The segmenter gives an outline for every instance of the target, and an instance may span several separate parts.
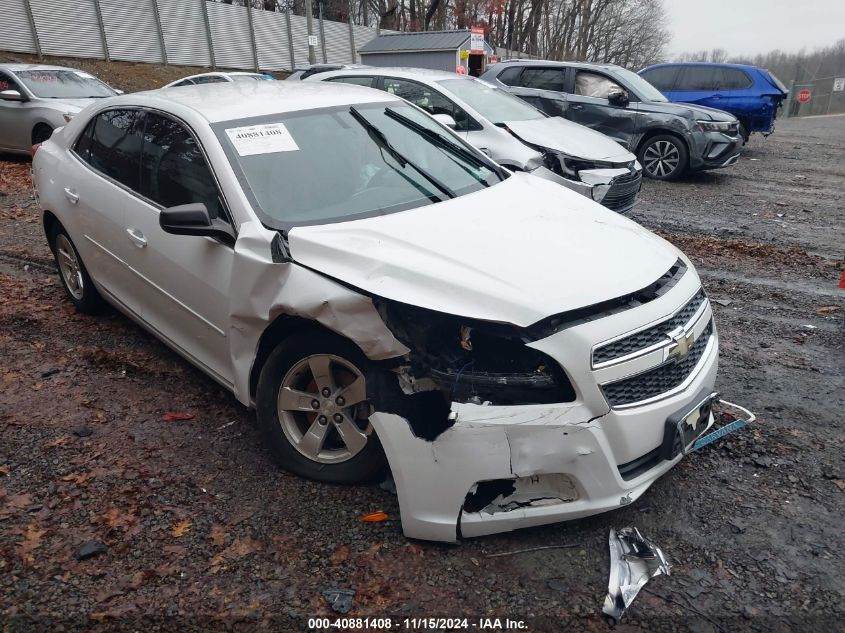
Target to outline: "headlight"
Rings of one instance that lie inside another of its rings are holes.
[[[735,130],[737,124],[730,122],[699,120],[695,122],[700,130],[705,131],[730,132]]]
[[[398,339],[411,349],[410,360],[412,373],[416,379],[430,378],[452,401],[503,405],[572,402],[575,398],[574,389],[560,365],[547,355],[526,345],[527,338],[517,326],[473,320],[382,299],[373,300],[386,324]]]

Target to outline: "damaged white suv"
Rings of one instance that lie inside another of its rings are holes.
[[[557,184],[525,174],[506,172],[416,107],[385,93],[357,87],[314,83],[256,82],[168,89],[107,99],[85,110],[34,152],[34,176],[49,241],[71,302],[91,312],[102,298],[119,308],[254,408],[282,467],[327,483],[372,481],[392,470],[407,536],[444,541],[584,516],[629,504],[678,461],[711,422],[710,405],[717,366],[717,337],[709,304],[693,266],[676,248],[638,225]]]

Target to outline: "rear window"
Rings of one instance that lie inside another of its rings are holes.
[[[748,88],[752,86],[753,82],[749,76],[742,70],[733,68],[722,68],[722,77],[719,89],[724,90],[736,90]]]
[[[518,66],[508,68],[498,75],[498,80],[504,84],[510,86],[517,86],[522,68]]]
[[[564,84],[564,70],[559,68],[526,68],[523,72],[520,83],[521,86],[528,88],[538,89],[562,92]]]

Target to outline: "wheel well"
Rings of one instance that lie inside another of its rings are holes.
[[[263,367],[271,353],[280,343],[294,335],[298,336],[308,332],[316,333],[321,331],[336,336],[340,336],[328,328],[315,321],[292,315],[280,315],[266,328],[260,337],[254,361],[250,371],[249,382],[250,398],[254,401],[256,395],[259,378]]]
[[[640,141],[635,152],[639,159],[640,151],[647,141],[656,136],[668,135],[673,137],[682,143],[687,153],[689,159],[690,149],[685,139],[680,135],[673,131],[665,129],[654,129],[647,132]]]
[[[44,231],[51,249],[52,250],[53,246],[50,240],[52,232],[55,226],[60,225],[58,218],[50,211],[46,210],[43,213],[42,218]]]
[[[36,134],[40,129],[44,129],[53,130],[52,126],[42,122],[35,124],[32,130],[31,136],[31,140],[32,144],[35,144],[35,140]]]

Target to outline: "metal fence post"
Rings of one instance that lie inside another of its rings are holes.
[[[216,70],[216,63],[213,39],[208,12],[207,6],[206,4],[207,0],[199,0],[202,7],[202,12],[206,34],[212,70]]]
[[[245,0],[245,6],[247,10],[248,22],[248,26],[250,34],[250,40],[254,65],[254,69],[257,73],[259,69],[259,62],[254,28],[252,11],[251,0]]]
[[[319,15],[319,19],[320,41],[322,53],[323,63],[327,63],[327,57],[325,39],[324,25],[323,8],[323,0],[319,0],[319,6],[320,10]]]
[[[356,62],[356,50],[354,36],[354,29],[352,19],[352,12],[353,10],[351,1],[349,2],[348,19],[349,33],[349,37],[351,57],[351,61],[354,65]]]
[[[24,4],[27,14],[31,29],[33,40],[38,58],[41,59],[43,56],[37,29],[31,5],[30,0],[24,0]]]
[[[292,73],[296,68],[295,61],[295,56],[290,18],[290,5],[285,10],[285,15],[286,29],[290,61],[290,67]]]
[[[106,61],[111,61],[109,48],[101,9],[100,0],[94,0],[95,7],[101,36],[103,49]]]
[[[163,28],[157,0],[151,0],[158,34],[159,38],[163,62],[164,65],[168,65],[168,59],[165,40],[163,32]]]

